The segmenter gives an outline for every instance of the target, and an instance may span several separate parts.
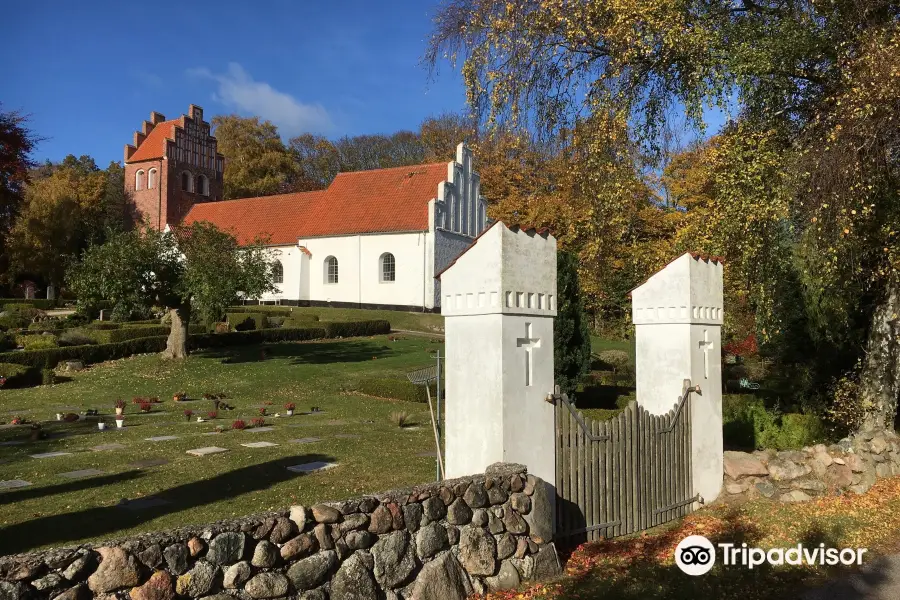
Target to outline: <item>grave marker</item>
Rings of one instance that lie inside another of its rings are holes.
[[[264,441],[259,442],[243,443],[242,442],[241,446],[249,448],[259,448],[274,447],[279,445],[271,442]]]
[[[189,450],[186,453],[190,455],[197,456],[205,456],[229,451],[225,448],[211,446],[213,447],[206,447]]]
[[[309,443],[313,443],[321,441],[321,438],[309,437],[310,438],[305,438],[289,440],[289,442],[302,444]]]
[[[174,440],[179,438],[179,436],[170,435],[166,436],[160,436],[145,438],[146,441],[151,441],[155,442],[168,441]]]
[[[65,452],[50,452],[46,453],[42,453],[30,455],[31,458],[39,459],[52,458],[62,456],[70,455],[73,453]]]
[[[98,475],[103,475],[105,472],[97,469],[84,469],[65,473],[61,473],[60,476],[65,477],[71,479],[76,479],[95,476]]]
[[[0,481],[0,489],[15,489],[30,486],[33,484],[27,481],[21,480],[8,480],[6,481]]]
[[[313,462],[287,467],[287,470],[297,473],[310,473],[329,469],[337,466],[337,463],[320,461]]]

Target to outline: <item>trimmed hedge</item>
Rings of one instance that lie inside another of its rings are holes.
[[[104,330],[115,330],[121,328],[122,324],[117,322],[101,321],[92,321],[88,326],[89,329],[101,331]]]
[[[52,367],[65,360],[80,360],[86,364],[96,363],[123,358],[136,354],[163,352],[169,335],[149,336],[117,342],[92,345],[70,346],[41,350],[0,353],[0,363],[10,363],[28,365],[41,369],[48,365]],[[312,340],[334,337],[325,326],[309,328],[284,328],[210,334],[189,334],[188,345],[190,349],[210,348],[271,342]],[[364,321],[349,323],[329,323],[331,333],[340,330],[342,337],[348,337],[348,330],[361,331],[356,335],[365,336],[390,332],[390,324],[386,321]],[[191,325],[189,331],[193,332],[195,327],[202,331],[203,325]],[[132,329],[115,330],[115,332],[127,332]],[[342,329],[343,324],[350,327]]]
[[[5,377],[6,381],[4,388],[24,387],[39,383],[41,379],[41,373],[37,368],[21,364],[5,363],[0,363],[0,376]]]
[[[306,324],[319,321],[319,316],[312,314],[302,314],[298,313],[286,318],[283,324],[285,326],[303,326]]]
[[[231,327],[238,331],[246,331],[256,329],[256,330],[265,329],[267,325],[267,320],[266,315],[259,313],[226,313],[227,321]]]
[[[37,299],[13,298],[0,298],[0,302],[3,306],[3,310],[15,310],[8,307],[11,305],[26,305],[43,310],[51,309],[57,306],[57,300]]]
[[[356,387],[356,391],[370,396],[422,403],[427,402],[427,394],[424,386],[415,385],[407,380],[384,378],[368,378],[359,382]],[[436,385],[431,385],[431,395],[434,400],[436,396]]]
[[[87,330],[86,333],[100,344],[115,343],[137,338],[168,335],[172,328],[168,325],[157,325],[144,325],[105,330]],[[189,325],[188,330],[189,334],[200,334],[205,333],[206,329],[202,324]]]
[[[368,321],[340,322],[332,322],[322,323],[321,325],[326,331],[327,337],[331,338],[346,337],[356,337],[376,335],[389,333],[392,328],[388,320],[370,320]]]

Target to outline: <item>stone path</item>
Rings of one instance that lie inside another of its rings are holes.
[[[337,466],[337,463],[321,461],[315,461],[313,462],[287,467],[287,470],[297,473],[309,473],[329,469]]]
[[[32,485],[32,483],[27,481],[21,480],[9,480],[5,481],[0,481],[0,490],[7,489],[13,489],[25,487]]]
[[[65,477],[71,479],[76,479],[94,476],[99,475],[103,475],[104,471],[96,469],[84,469],[65,473],[61,473],[60,476]]]
[[[900,596],[900,554],[878,557],[871,562],[863,565],[858,572],[840,579],[833,580],[818,588],[809,591],[801,596],[801,600],[897,600]]]

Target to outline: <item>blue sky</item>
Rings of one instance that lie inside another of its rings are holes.
[[[465,108],[464,89],[458,74],[445,65],[434,79],[419,62],[431,29],[431,16],[438,4],[429,0],[391,0],[375,3],[362,0],[235,0],[148,3],[99,0],[76,2],[22,0],[6,6],[7,28],[0,40],[0,51],[7,61],[6,80],[0,90],[4,110],[17,109],[31,115],[31,127],[42,140],[35,153],[36,160],[59,160],[68,154],[91,154],[102,167],[112,160],[122,160],[123,148],[153,109],[172,119],[186,112],[190,103],[202,105],[206,118],[225,113],[262,116],[276,123],[284,138],[308,131],[333,137],[416,128],[425,117]]]

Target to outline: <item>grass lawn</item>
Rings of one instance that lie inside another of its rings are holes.
[[[422,336],[390,341],[387,336],[341,340],[270,344],[196,353],[183,362],[167,362],[152,354],[95,365],[57,385],[0,391],[0,423],[8,423],[15,414],[44,424],[51,438],[30,443],[28,426],[0,425],[0,481],[25,480],[34,485],[0,491],[0,555],[88,540],[99,540],[190,523],[205,523],[303,503],[339,499],[430,481],[435,477],[435,459],[419,455],[434,450],[427,406],[368,397],[345,391],[363,376],[387,377],[431,364],[431,355],[441,345]],[[320,406],[321,414],[266,419],[271,432],[231,431],[232,420],[258,417],[261,406],[284,415],[284,403],[296,402],[298,414]],[[97,408],[113,428],[100,432],[94,422],[61,423],[54,420],[57,412],[78,412]],[[212,409],[212,403],[198,397],[224,392],[234,411],[219,410],[218,419],[198,424],[195,419]],[[307,475],[292,474],[286,467],[312,461],[335,461],[335,468]],[[168,503],[138,510],[116,506],[123,499],[133,500],[152,496]],[[410,411],[418,428],[401,429],[390,421],[390,413],[400,410]],[[126,429],[116,430],[112,417],[114,400],[126,400]],[[141,414],[131,400],[135,396],[161,398],[150,414]],[[228,452],[200,457],[187,455],[185,451],[208,446],[227,448]],[[63,473],[91,469],[103,472],[82,478],[68,479]],[[30,454],[67,451],[70,455],[34,459]],[[263,441],[279,445],[250,449],[240,444]],[[174,403],[172,395],[184,390],[191,401]],[[97,445],[122,444],[120,449],[91,450]],[[155,466],[135,466],[138,461],[169,461]],[[170,441],[146,441],[154,436],[178,436]],[[290,442],[300,438],[320,438],[311,444]],[[182,411],[194,410],[194,421],[187,422]],[[209,435],[220,425],[227,431]]]
[[[674,549],[688,535],[703,535],[715,544],[730,543],[765,549],[796,547],[799,542],[811,550],[822,544],[827,548],[867,548],[862,560],[864,565],[876,559],[878,554],[893,554],[900,551],[896,536],[900,528],[900,477],[879,480],[866,494],[825,497],[808,502],[788,504],[759,499],[738,507],[719,506],[699,511],[674,524],[631,537],[582,545],[571,554],[565,567],[565,575],[555,582],[530,586],[526,589],[489,594],[488,600],[504,600],[515,598],[567,600],[571,599],[646,600],[780,600],[799,597],[802,590],[823,585],[830,578],[846,575],[852,568],[807,565],[759,566],[753,569],[722,564],[722,553],[717,549],[716,564],[708,574],[693,577],[682,573],[674,563]]]
[[[285,307],[290,308],[296,313],[317,315],[321,321],[343,321],[376,320],[382,319],[390,321],[392,328],[398,330],[423,331],[428,332],[443,333],[444,325],[444,317],[438,313],[408,312],[389,310],[377,310],[342,308],[316,307]],[[247,312],[253,312],[254,305],[246,305]]]

